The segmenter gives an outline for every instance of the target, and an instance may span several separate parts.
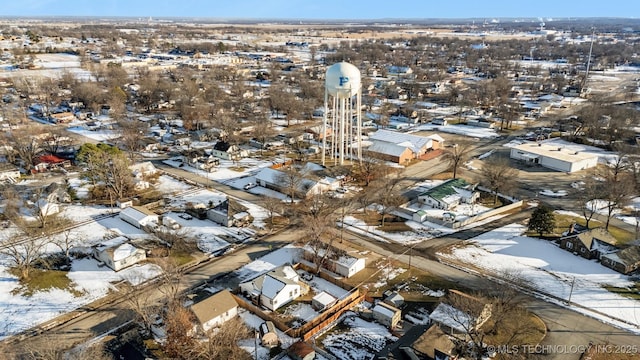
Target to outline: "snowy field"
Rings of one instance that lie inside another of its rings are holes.
[[[597,263],[583,258],[561,249],[549,241],[522,236],[526,229],[524,225],[512,224],[481,235],[471,240],[472,246],[456,249],[450,254],[438,254],[444,258],[450,258],[469,263],[493,273],[500,275],[517,276],[538,289],[561,299],[568,299],[571,292],[571,301],[580,306],[572,306],[573,309],[617,326],[640,334],[640,302],[607,291],[604,286],[626,287],[634,285],[629,278]],[[619,320],[626,320],[628,324]]]

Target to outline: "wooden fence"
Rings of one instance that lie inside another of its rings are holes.
[[[346,311],[352,308],[364,299],[365,294],[360,294],[358,288],[346,297],[339,301],[332,307],[299,328],[292,328],[283,322],[276,316],[271,313],[264,312],[261,308],[253,304],[245,298],[232,294],[239,306],[255,314],[266,321],[272,321],[277,328],[289,336],[294,337],[302,337],[305,342],[312,336],[334,321]]]

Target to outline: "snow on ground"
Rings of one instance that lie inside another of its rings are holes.
[[[105,130],[93,131],[85,129],[81,127],[70,127],[66,130],[88,138],[98,141],[106,141],[116,139],[120,137],[120,135],[118,132],[110,130]]]
[[[238,311],[241,318],[250,329],[258,330],[260,325],[265,321],[253,313],[252,313],[244,309],[239,309]],[[281,343],[281,347],[286,349],[298,339],[293,338],[276,328],[276,332]],[[255,347],[255,338],[242,340],[239,345],[253,355]],[[266,348],[261,346],[258,341],[258,359],[269,359],[269,350]],[[264,356],[263,358],[261,349],[265,350]]]
[[[568,193],[566,190],[562,190],[554,191],[547,189],[545,189],[541,191],[538,194],[550,197],[563,197],[568,195]]]
[[[238,239],[239,241],[245,238],[246,233],[254,231],[248,229],[242,230],[238,228],[228,228],[217,224],[209,220],[201,220],[194,218],[188,220],[181,218],[179,213],[170,213],[166,215],[176,221],[179,225],[187,230],[189,234],[196,236],[203,243],[201,249],[206,252],[212,252],[220,249],[226,247],[228,243],[220,243],[216,236],[232,236]],[[218,191],[203,189],[199,189],[192,192],[185,193],[174,197],[170,197],[170,206],[174,208],[185,208],[187,203],[208,205],[210,204],[216,205],[226,200],[227,195]],[[268,218],[268,212],[263,208],[257,205],[247,202],[243,200],[237,199],[238,203],[246,207],[249,213],[254,219],[252,226],[259,228],[264,228],[265,224],[265,219]]]
[[[158,179],[158,183],[156,184],[155,189],[159,191],[166,194],[170,194],[187,190],[192,189],[193,187],[170,176],[165,175],[161,175]]]
[[[479,127],[470,126],[466,125],[442,125],[425,124],[417,126],[415,131],[435,131],[456,134],[470,137],[475,138],[494,138],[499,136],[495,129],[491,129]]]
[[[385,286],[387,282],[395,278],[401,274],[407,271],[407,269],[396,267],[388,266],[391,264],[382,261],[378,264],[378,268],[380,268],[380,274],[378,277],[378,281],[373,284],[374,288],[379,288]]]
[[[69,186],[75,190],[77,198],[81,199],[85,199],[88,198],[89,194],[89,189],[88,182],[78,177],[70,177],[69,180]]]
[[[310,304],[300,302],[296,302],[285,307],[283,314],[291,316],[295,318],[291,324],[292,328],[298,328],[310,321],[314,319],[320,315]]]
[[[7,268],[0,263],[0,280],[4,284],[0,288],[0,339],[25,330],[90,303],[106,295],[113,287],[112,283],[127,279],[134,285],[156,276],[161,272],[160,268],[153,264],[137,265],[124,269],[117,273],[106,267],[98,267],[98,262],[94,259],[87,258],[73,260],[71,269],[67,275],[72,282],[72,289],[76,294],[68,290],[56,289],[35,292],[31,297],[11,293],[20,287],[17,278],[7,272]]]
[[[242,281],[251,279],[261,274],[271,270],[281,265],[288,264],[295,264],[300,257],[301,248],[292,245],[288,245],[264,256],[247,264],[235,271],[236,276]]]
[[[539,290],[562,299],[568,299],[570,292],[572,302],[580,305],[571,307],[575,310],[639,333],[640,319],[640,303],[636,300],[629,299],[608,291],[603,286],[627,287],[633,285],[629,278],[597,263],[572,254],[559,248],[551,242],[521,235],[526,229],[524,225],[512,224],[478,236],[470,241],[477,246],[454,249],[451,254],[439,254],[444,258],[449,257],[469,263],[499,275],[517,276]],[[629,325],[622,323],[620,319],[633,323]],[[596,313],[587,309],[598,311]]]
[[[343,325],[349,328],[347,331],[331,331],[322,342],[326,350],[341,360],[363,360],[373,358],[378,351],[388,344],[397,340],[395,336],[391,335],[387,328],[379,324],[373,322],[369,322],[358,317],[353,313],[348,312],[342,321]]]
[[[231,228],[224,227],[207,219],[201,220],[196,218],[192,218],[188,220],[181,218],[179,213],[172,212],[165,214],[165,217],[172,219],[180,225],[181,229],[176,230],[195,239],[200,250],[206,253],[212,253],[226,248],[230,245],[228,241],[224,240],[223,237],[232,236]],[[236,231],[233,235],[237,235]]]
[[[341,287],[334,284],[320,277],[315,276],[309,281],[306,283],[311,287],[315,294],[318,294],[324,291],[328,293],[338,299],[340,299],[348,295],[349,291],[346,290]],[[298,274],[301,275],[301,279],[309,278],[310,274],[303,270],[297,270]]]
[[[226,184],[229,181],[233,181],[233,179],[241,178],[245,177],[262,168],[273,165],[273,162],[249,158],[245,158],[236,162],[220,159],[220,164],[215,171],[210,172],[194,168],[181,161],[181,159],[173,158],[174,159],[165,160],[164,163],[174,167],[179,167],[184,170],[197,174],[202,177],[205,178]],[[243,168],[245,171],[239,171],[232,169],[232,167],[236,169]]]

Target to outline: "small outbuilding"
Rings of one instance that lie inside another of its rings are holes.
[[[337,300],[335,297],[325,291],[323,291],[315,295],[312,299],[312,307],[319,311],[323,311],[331,307],[336,304]]]
[[[393,328],[397,325],[401,318],[401,310],[395,307],[390,305],[383,302],[379,302],[372,308],[372,316],[375,321],[390,328]]]
[[[276,329],[272,321],[267,321],[262,323],[259,327],[260,336],[260,340],[262,345],[268,347],[276,347],[279,343],[279,338],[277,334]]]
[[[132,206],[124,209],[120,212],[119,217],[124,221],[138,228],[141,228],[148,225],[153,222],[158,223],[159,216],[150,210],[144,207],[140,206]]]
[[[302,341],[298,341],[290,346],[287,351],[290,357],[295,360],[311,360],[315,359],[316,355],[315,351],[312,346],[307,343]]]
[[[405,302],[404,297],[397,292],[398,291],[394,291],[387,294],[385,291],[385,294],[384,303],[399,308],[403,306]]]

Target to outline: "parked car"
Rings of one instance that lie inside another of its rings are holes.
[[[257,186],[257,184],[250,182],[251,183],[247,183],[244,187],[245,190],[248,190],[253,188]]]
[[[337,193],[346,194],[348,191],[348,189],[341,187],[340,187],[335,190]]]

